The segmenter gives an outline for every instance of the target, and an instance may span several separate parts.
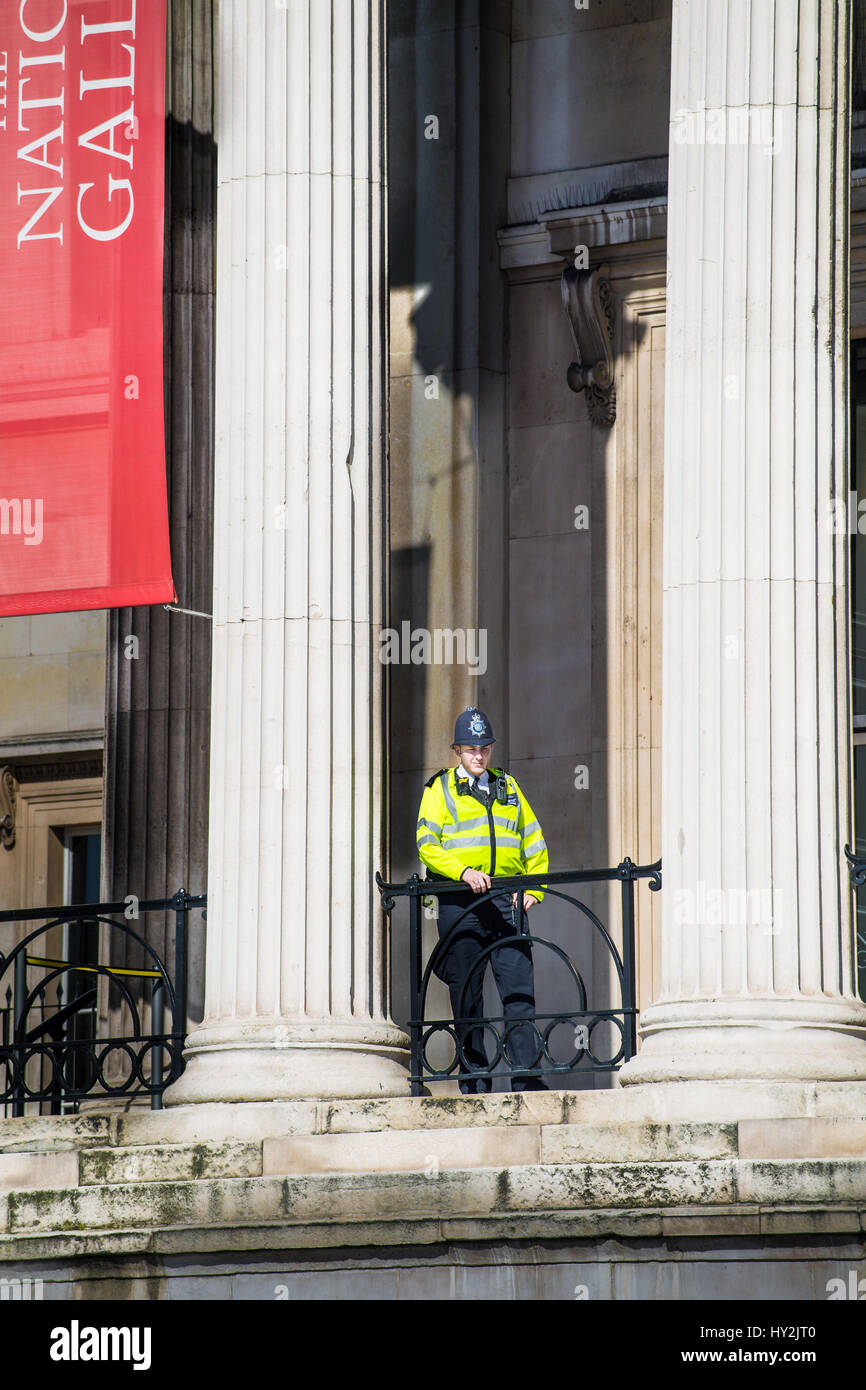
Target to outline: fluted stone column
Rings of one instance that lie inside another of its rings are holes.
[[[408,1094],[406,1038],[388,1017],[383,924],[371,876],[382,863],[383,718],[378,633],[383,617],[384,375],[383,105],[384,7],[382,0],[291,0],[279,5],[253,0],[223,0],[219,9],[217,116],[218,182],[214,626],[209,877],[205,1019],[188,1040],[188,1070],[169,1096],[172,1102]]]
[[[844,0],[674,0],[670,162],[665,427],[662,724],[663,996],[643,1014],[641,1054],[621,1075],[622,1082],[757,1078],[834,1080],[866,1078],[866,1009],[856,996],[851,898],[842,847],[850,838],[847,538],[830,525],[831,499],[847,497],[847,442],[848,10]]]

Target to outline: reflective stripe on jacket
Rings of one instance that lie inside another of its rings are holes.
[[[502,804],[494,798],[489,802],[473,794],[459,794],[455,768],[439,774],[424,791],[420,805],[416,836],[420,859],[435,876],[457,880],[468,867],[502,878],[545,872],[549,865],[547,849],[538,820],[515,779],[507,774],[508,804]],[[491,790],[499,773],[489,768]],[[533,895],[542,898],[543,892],[533,890]]]

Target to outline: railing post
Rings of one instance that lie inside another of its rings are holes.
[[[151,1097],[151,1110],[162,1110],[164,1079],[163,1036],[165,1032],[164,1013],[164,981],[160,978],[153,981],[151,1008],[151,1034],[154,1044],[152,1048],[151,1083],[154,1088]]]
[[[172,1024],[173,1042],[178,1048],[177,1054],[172,1052],[171,1080],[175,1080],[179,1076],[182,1063],[182,1051],[185,1039],[187,1011],[187,943],[188,909],[186,902],[187,895],[182,887],[175,896],[176,913],[175,934],[175,1002]]]
[[[24,1081],[24,1070],[26,1063],[26,1009],[27,987],[27,958],[26,948],[19,951],[15,958],[14,971],[14,988],[13,1039],[12,1054],[18,1080],[13,1092],[13,1117],[22,1117],[24,1113],[25,1094]]]
[[[2,1030],[2,1043],[4,1051],[8,1051],[10,1044],[10,1027],[12,1016],[12,988],[8,985],[5,998],[6,1002],[6,1008],[0,1011],[3,1019]],[[8,1117],[8,1099],[4,1101],[4,1118]]]
[[[421,1016],[422,1002],[421,997],[422,901],[418,876],[414,874],[410,882],[410,958],[411,1004],[410,1038],[411,1094],[418,1097],[424,1093],[423,1083],[421,1079],[423,1068],[423,1057],[422,1038],[423,1020]]]
[[[620,866],[622,877],[622,932],[624,1028],[623,1033],[624,1061],[629,1061],[637,1051],[636,1027],[636,985],[634,907],[634,880],[632,872],[634,865],[627,857]]]

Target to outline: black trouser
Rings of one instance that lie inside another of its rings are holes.
[[[516,942],[493,949],[481,962],[482,952],[499,939],[518,934],[517,915],[508,892],[501,892],[478,904],[464,916],[434,973],[449,986],[458,1050],[458,1071],[488,1070],[482,1029],[466,1021],[483,1017],[483,982],[488,960],[502,1001],[504,1055],[512,1070],[513,1090],[525,1090],[531,1078],[520,1072],[536,1064],[541,1045],[534,1024],[514,1021],[535,1019],[533,964],[529,942]],[[438,931],[442,940],[467,908],[477,899],[469,888],[464,893],[443,895],[439,900]],[[492,1090],[489,1076],[458,1083],[465,1094]]]

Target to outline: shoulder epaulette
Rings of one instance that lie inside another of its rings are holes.
[[[442,776],[447,776],[448,769],[442,769],[432,776],[425,784],[426,789],[432,788],[433,784]]]

